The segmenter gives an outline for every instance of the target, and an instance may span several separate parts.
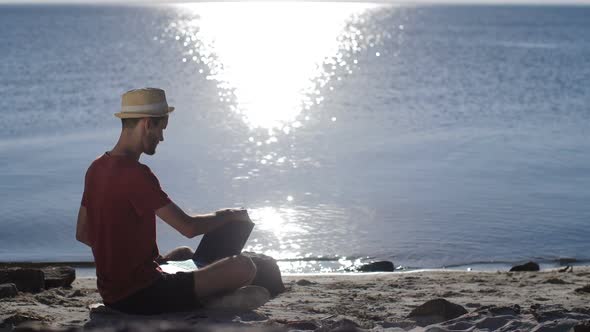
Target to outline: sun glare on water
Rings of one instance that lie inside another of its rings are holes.
[[[361,13],[378,5],[365,3],[315,3],[311,2],[271,3],[236,2],[232,3],[198,3],[177,5],[180,19],[172,24],[177,31],[176,39],[184,43],[186,50],[182,61],[205,62],[210,70],[209,78],[217,81],[221,89],[220,100],[230,102],[233,110],[238,113],[249,127],[283,131],[288,134],[290,129],[300,127],[306,118],[297,119],[303,109],[308,109],[323,100],[316,88],[327,83],[332,73],[324,71],[323,63],[328,59],[335,59],[334,65],[347,66],[340,51],[343,47],[341,36],[348,22]],[[353,43],[344,47],[353,50],[358,46]]]
[[[355,24],[361,22],[363,14],[368,10],[381,5],[366,3],[270,2],[226,2],[222,3],[195,3],[173,5],[178,12],[176,19],[170,23],[166,31],[175,41],[183,45],[183,52],[178,59],[190,66],[191,62],[199,67],[199,73],[216,82],[219,93],[219,101],[227,104],[252,132],[245,138],[255,152],[244,157],[254,159],[258,168],[275,166],[282,167],[291,163],[287,151],[274,150],[273,144],[281,140],[283,135],[292,135],[313,116],[314,107],[323,101],[322,91],[331,90],[331,81],[338,81],[358,67],[354,55],[361,50],[367,38]],[[254,207],[249,210],[259,236],[251,240],[246,249],[264,253],[278,259],[307,258],[311,255],[305,248],[304,234],[309,233],[304,223],[310,216],[293,205],[294,197],[286,194],[284,203]],[[235,182],[247,180],[254,174],[252,169],[248,174],[234,178]],[[328,121],[332,125],[337,119],[331,116]],[[293,271],[305,266],[289,267]],[[290,164],[296,168],[297,159]],[[311,264],[307,262],[286,264]]]

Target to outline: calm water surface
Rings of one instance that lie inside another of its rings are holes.
[[[170,104],[177,106],[155,157],[143,156],[140,161],[150,166],[171,198],[189,213],[202,213],[229,206],[247,206],[257,225],[246,247],[279,258],[284,272],[337,270],[365,259],[388,259],[407,267],[502,264],[533,258],[549,264],[559,258],[589,259],[590,179],[590,7],[400,6],[346,3],[203,3],[188,5],[138,7],[0,6],[0,261],[31,260],[91,260],[91,251],[74,240],[75,222],[83,188],[83,175],[93,159],[114,146],[121,126],[112,113],[118,112],[121,92],[138,86],[156,86],[166,89]],[[186,240],[160,221],[158,239],[161,252],[179,245],[197,246],[198,240]]]

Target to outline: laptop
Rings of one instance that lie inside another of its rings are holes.
[[[205,234],[195,252],[192,259],[184,261],[168,261],[167,263],[160,265],[161,270],[166,273],[172,274],[178,272],[187,272],[194,271],[210,264],[220,259],[231,256],[240,254],[248,239],[255,224],[251,221],[231,221]]]
[[[233,221],[225,224],[204,235],[192,258],[194,260],[197,267],[202,267],[220,259],[231,256],[240,254],[254,226],[253,221]]]

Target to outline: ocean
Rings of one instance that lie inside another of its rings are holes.
[[[205,213],[227,207],[247,207],[256,225],[246,249],[276,257],[283,272],[335,272],[372,260],[391,260],[398,268],[496,268],[533,259],[549,267],[570,259],[582,264],[590,260],[590,108],[590,6],[421,6],[342,2],[202,3],[142,6],[0,5],[0,261],[92,261],[90,249],[75,241],[75,224],[83,189],[84,173],[93,160],[114,146],[120,131],[120,121],[112,115],[119,110],[121,93],[133,88],[149,86],[165,88],[170,105],[177,107],[155,155],[140,158],[156,174],[171,199],[189,213]],[[183,244],[195,248],[199,240],[184,238],[163,222],[158,220],[158,242],[161,253]]]

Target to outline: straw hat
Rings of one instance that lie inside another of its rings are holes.
[[[119,118],[132,118],[155,117],[160,117],[165,116],[174,110],[174,107],[169,107],[166,100],[165,91],[157,88],[142,88],[128,91],[122,95],[122,105],[121,112],[113,114]]]

